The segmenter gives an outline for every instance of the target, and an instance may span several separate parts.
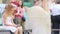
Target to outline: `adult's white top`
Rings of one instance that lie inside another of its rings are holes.
[[[52,4],[50,7],[50,9],[53,11],[51,13],[53,16],[60,15],[60,5],[58,4]]]

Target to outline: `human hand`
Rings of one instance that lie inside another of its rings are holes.
[[[18,25],[14,25],[12,26],[18,28]]]

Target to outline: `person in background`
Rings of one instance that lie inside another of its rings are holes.
[[[7,5],[5,8],[3,15],[3,27],[5,30],[9,30],[15,34],[18,34],[18,32],[21,34],[22,34],[22,27],[17,26],[19,25],[14,24],[13,20],[14,18],[14,14],[13,14],[16,9],[15,7],[11,5]]]
[[[39,0],[34,0],[34,6],[39,5],[39,1],[38,3]]]
[[[19,3],[18,12],[17,10],[16,17],[16,21],[18,25],[23,27],[24,30],[24,25],[25,19],[24,15],[25,9],[24,9],[22,0],[20,0]]]
[[[59,23],[60,25],[60,1],[55,0],[53,1],[57,1],[51,6],[50,11],[51,9],[51,16],[52,14],[51,18],[52,24],[52,29],[60,29],[59,26],[60,28]],[[54,31],[54,34],[59,34],[59,31]]]
[[[11,0],[9,3],[17,8],[18,6],[18,0]]]

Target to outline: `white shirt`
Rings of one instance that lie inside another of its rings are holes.
[[[51,13],[53,16],[60,15],[60,5],[58,4],[52,4],[50,7],[50,8],[52,11],[52,13]]]

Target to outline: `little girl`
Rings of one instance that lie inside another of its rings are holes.
[[[15,34],[18,34],[18,32],[21,34],[22,34],[22,27],[17,26],[19,25],[14,24],[13,20],[14,18],[14,14],[13,14],[16,9],[16,8],[11,5],[7,5],[4,11],[3,16],[3,26],[5,30],[9,30]]]
[[[25,12],[25,9],[24,10],[23,3],[22,3],[22,0],[19,1],[19,7],[18,7],[18,10],[16,14],[16,21],[19,26],[22,26],[24,30],[24,23],[22,22],[25,21],[24,12]],[[23,20],[23,21],[22,20]]]

